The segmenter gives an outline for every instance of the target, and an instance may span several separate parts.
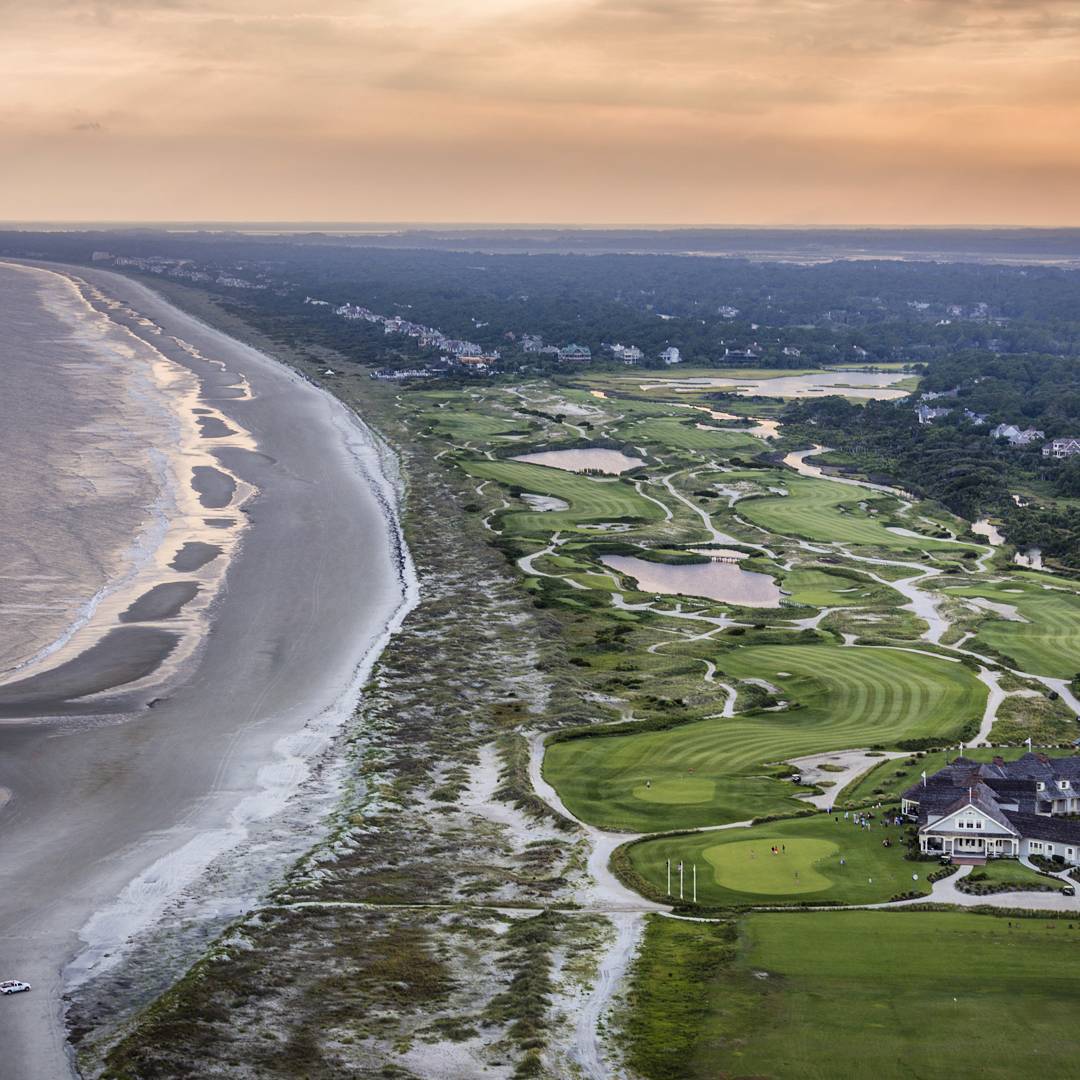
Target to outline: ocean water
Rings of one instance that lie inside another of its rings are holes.
[[[88,620],[96,604],[154,552],[165,529],[172,478],[161,448],[176,444],[178,420],[139,349],[147,347],[88,304],[70,279],[48,271],[0,263],[0,532],[0,682],[20,673],[57,651],[77,627]]]

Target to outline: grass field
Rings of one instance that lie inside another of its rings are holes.
[[[946,596],[984,598],[992,602],[1013,606],[1027,623],[991,617],[981,619],[976,637],[969,647],[976,649],[982,643],[1012,658],[1023,671],[1070,680],[1080,669],[1080,595],[1071,590],[1045,589],[1034,583],[1009,578],[1004,581],[943,589]]]
[[[620,480],[594,479],[554,468],[509,460],[496,461],[473,459],[460,462],[461,467],[474,477],[493,480],[507,486],[518,486],[527,492],[557,497],[569,503],[569,510],[541,513],[525,511],[506,514],[506,527],[509,532],[521,535],[549,534],[558,530],[573,530],[582,523],[614,521],[626,517],[637,518],[644,522],[662,521],[664,515],[660,507],[638,495],[630,483]]]
[[[762,442],[744,433],[696,426],[708,419],[703,414],[692,417],[657,417],[640,420],[625,424],[618,429],[618,437],[634,444],[660,449],[677,449],[712,453],[737,452],[752,454],[760,452],[764,447]]]
[[[790,472],[776,473],[772,479],[787,489],[788,495],[747,498],[738,502],[736,508],[740,516],[772,532],[818,542],[833,542],[903,551],[964,550],[960,545],[932,538],[917,539],[890,532],[885,526],[890,523],[890,512],[897,502],[887,495],[876,499],[863,489],[830,481],[803,477]],[[747,472],[728,475],[732,478],[769,482],[767,473]],[[865,503],[868,509],[862,509],[859,503]],[[912,523],[906,522],[903,527],[910,528]],[[875,507],[880,513],[870,513]]]
[[[721,671],[732,678],[760,677],[777,686],[785,699],[803,706],[792,711],[698,721],[665,730],[614,736],[595,736],[553,743],[546,753],[545,774],[573,813],[592,824],[634,831],[654,831],[723,823],[798,809],[791,783],[768,776],[764,764],[815,752],[928,736],[956,737],[966,723],[981,716],[987,690],[963,665],[897,650],[853,649],[827,645],[764,645],[727,651],[716,656]]]
[[[666,893],[666,860],[685,863],[685,899],[690,900],[691,866],[697,865],[697,903],[709,906],[822,902],[852,904],[883,902],[904,891],[929,892],[925,871],[934,867],[906,860],[901,827],[881,827],[882,815],[878,812],[872,828],[862,829],[840,815],[819,814],[812,817],[767,823],[750,828],[663,837],[632,844],[627,852],[631,865],[652,887],[658,898]],[[673,895],[678,899],[678,879],[675,873]],[[882,847],[883,839],[890,838],[892,847]]]
[[[966,913],[821,912],[812,914],[758,913],[739,919],[737,942],[729,944],[730,932],[651,918],[642,957],[635,964],[632,991],[640,1014],[628,1016],[632,1060],[648,1080],[715,1080],[719,1077],[751,1077],[775,1080],[832,1080],[873,1076],[876,1080],[925,1080],[946,1075],[963,1080],[1010,1080],[1032,1076],[1075,1075],[1080,1035],[1074,1021],[1080,1002],[1080,924],[1057,920],[1005,919]],[[662,990],[652,992],[645,981],[659,978],[664,962],[670,980],[694,1005],[669,1010]],[[668,1042],[657,1047],[655,1011],[679,1022]]]
[[[968,877],[972,881],[982,881],[994,884],[1004,884],[1015,885],[1019,889],[1050,885],[1058,887],[1061,883],[1055,883],[1053,879],[1030,869],[1014,859],[989,860],[985,866],[975,868]]]
[[[526,434],[530,432],[529,424],[522,420],[503,419],[497,416],[486,415],[476,411],[448,407],[444,409],[435,409],[423,414],[423,418],[432,426],[436,433],[453,441],[486,440],[509,434]]]
[[[812,567],[794,569],[785,575],[782,582],[783,591],[790,594],[790,599],[797,604],[819,607],[876,605],[901,603],[904,599],[900,594],[875,582],[849,577]]]

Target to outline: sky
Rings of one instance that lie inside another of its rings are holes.
[[[673,224],[928,224],[1080,225],[1080,0],[306,0],[0,0],[0,220],[394,221]]]

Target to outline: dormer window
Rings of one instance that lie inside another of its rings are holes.
[[[1059,788],[1063,789],[1067,789],[1071,786],[1069,780],[1065,779],[1066,780],[1060,780],[1058,783]]]
[[[1041,791],[1045,789],[1045,783],[1041,781],[1036,781],[1036,790]]]

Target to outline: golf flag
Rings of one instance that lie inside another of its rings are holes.
[[[925,787],[927,783],[927,774],[925,769],[921,774],[923,785]]]

